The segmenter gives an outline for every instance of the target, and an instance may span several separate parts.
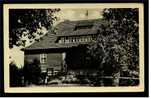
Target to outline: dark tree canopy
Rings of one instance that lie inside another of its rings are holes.
[[[104,12],[104,18],[111,21],[111,25],[110,30],[113,35],[114,35],[113,38],[117,40],[117,45],[123,49],[124,50],[119,51],[118,53],[122,54],[118,57],[121,59],[121,63],[119,64],[125,64],[127,65],[129,69],[138,69],[139,57],[139,37],[138,28],[139,20],[138,22],[139,17],[138,14],[138,10],[137,8],[133,9],[129,8],[125,8],[121,9],[105,9]],[[112,45],[115,43],[111,43]],[[127,56],[127,60],[126,58]]]
[[[138,21],[139,18],[138,13],[138,9],[125,8],[121,9],[115,8],[117,9],[110,8],[112,9],[104,9],[103,16],[104,19],[108,21],[108,24],[104,25],[105,24],[100,24],[100,29],[102,29],[97,39],[97,41],[92,44],[90,44],[88,48],[89,49],[88,51],[90,54],[99,64],[100,70],[105,74],[100,74],[103,75],[109,75],[114,76],[115,73],[121,72],[120,76],[133,76],[138,77],[139,67],[139,44]],[[123,71],[129,73],[126,75],[122,74]]]
[[[9,31],[9,39],[10,37],[9,45],[11,49],[14,46],[12,45],[21,46],[25,46],[25,44],[26,40],[21,40],[22,36],[26,36],[26,34],[29,40],[33,39],[35,40],[37,39],[35,39],[37,35],[39,36],[43,34],[42,32],[37,32],[37,29],[42,29],[40,28],[45,27],[47,30],[52,28],[53,23],[57,18],[54,14],[59,11],[61,10],[57,8],[58,9],[10,9],[9,12],[9,18],[10,22]]]
[[[23,77],[22,69],[17,67],[15,63],[11,62],[9,65],[10,73],[10,86],[13,87],[22,86],[23,85],[22,82],[22,75]]]
[[[138,9],[137,8],[133,9],[129,8],[121,8],[117,9],[119,8],[114,9],[110,8],[111,9],[104,9],[103,18],[107,19],[108,20],[117,20],[122,22],[123,18],[124,19],[132,20],[138,23]]]

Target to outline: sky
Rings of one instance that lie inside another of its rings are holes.
[[[71,20],[71,21],[75,20],[73,21],[78,20],[93,19],[101,18],[102,16],[102,10],[100,9],[93,9],[95,8],[91,9],[81,9],[75,8],[77,9],[61,9],[61,11],[59,11],[59,12],[55,14],[58,18],[58,20],[53,24],[56,25],[60,22],[64,21],[65,20]],[[14,45],[14,48],[10,50],[10,61],[13,61],[19,68],[23,66],[24,64],[24,52],[20,50],[22,48],[20,47],[15,47]],[[44,29],[40,31],[44,31],[46,33],[47,31],[43,28]],[[27,46],[31,45],[31,44],[27,42]]]
[[[58,13],[55,15],[58,16],[59,21],[57,21],[57,23],[65,20],[80,20],[91,19],[95,19],[103,17],[100,15],[102,14],[102,10],[100,9],[63,9]],[[88,13],[88,15],[85,14]]]

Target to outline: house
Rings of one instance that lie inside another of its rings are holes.
[[[26,61],[31,62],[36,58],[40,60],[40,64],[42,72],[46,72],[47,70],[51,70],[55,72],[63,70],[80,70],[89,67],[87,66],[93,64],[89,58],[87,56],[86,52],[86,48],[85,46],[91,42],[96,40],[97,34],[102,32],[101,28],[102,24],[106,24],[108,23],[104,20],[100,19],[92,19],[90,20],[85,20],[71,21],[67,20],[58,24],[55,28],[56,28],[55,32],[49,32],[44,36],[41,39],[41,40],[34,43],[28,47],[27,46],[24,50],[25,56],[25,60],[28,60]]]

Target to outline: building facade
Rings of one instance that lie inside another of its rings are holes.
[[[25,60],[29,62],[32,62],[34,58],[39,59],[42,72],[46,72],[48,70],[53,70],[54,73],[59,71],[67,69],[68,70],[80,70],[84,68],[87,68],[87,66],[92,64],[86,54],[86,45],[96,40],[97,37],[99,33],[101,33],[102,30],[101,29],[102,24],[106,24],[108,23],[104,20],[100,19],[92,19],[94,20],[90,20],[70,21],[66,21],[62,22],[55,27],[56,28],[55,32],[49,32],[44,36],[42,37],[40,41],[37,41],[28,47],[27,46],[24,50],[25,56]]]

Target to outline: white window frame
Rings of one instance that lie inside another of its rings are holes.
[[[47,63],[47,54],[43,53],[44,54],[40,54],[40,63]]]

